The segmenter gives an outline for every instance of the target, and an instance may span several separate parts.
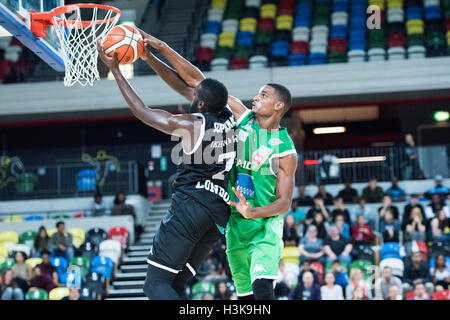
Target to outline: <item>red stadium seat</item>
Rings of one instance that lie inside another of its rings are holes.
[[[294,15],[295,7],[295,0],[282,0],[279,5],[278,8],[277,14],[278,16],[285,15]]]
[[[198,47],[196,51],[196,57],[197,61],[202,62],[206,62],[210,63],[213,58],[213,49],[208,47]]]
[[[74,218],[85,218],[85,214],[84,213],[80,213],[76,215],[75,214]]]
[[[329,48],[330,52],[339,52],[346,53],[347,49],[347,40],[344,38],[333,38],[335,39],[330,39],[329,44]]]
[[[450,290],[439,290],[441,291],[436,291],[433,296],[433,300],[450,300]]]
[[[260,18],[258,24],[258,30],[265,31],[273,31],[275,27],[275,20],[270,18]]]
[[[122,227],[119,226],[111,228],[108,232],[108,239],[111,240],[116,240],[120,242],[122,247],[122,248],[126,248],[127,246],[129,235],[129,233],[127,229],[123,227]]]
[[[450,29],[450,17],[445,19],[446,30],[449,31]]]
[[[317,273],[318,278],[320,283],[322,283],[324,274],[324,268],[322,264],[318,262],[312,262],[311,264],[311,268],[315,270]]]
[[[417,242],[418,247],[422,257],[422,260],[427,261],[428,259],[428,248],[426,244],[427,243],[421,242]]]
[[[249,65],[249,59],[247,58],[235,57],[230,60],[229,68],[230,70],[234,70],[247,69]]]
[[[293,41],[291,44],[291,54],[302,54],[307,55],[308,51],[308,46],[309,46],[307,41]]]

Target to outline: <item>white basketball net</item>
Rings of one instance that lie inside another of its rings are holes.
[[[65,72],[64,84],[67,88],[77,83],[81,84],[82,86],[93,85],[94,81],[100,79],[99,73],[97,68],[98,54],[96,44],[98,38],[102,38],[115,26],[121,16],[112,10],[108,10],[96,8],[92,8],[92,17],[90,21],[85,19],[81,20],[81,15],[80,8],[76,8],[67,18],[65,14],[53,17],[53,27],[61,45],[61,52],[66,69]],[[98,16],[99,11],[106,16],[99,19]]]

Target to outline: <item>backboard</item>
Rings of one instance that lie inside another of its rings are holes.
[[[0,0],[0,26],[15,37],[25,46],[31,50],[54,69],[59,72],[64,72],[65,68],[60,49],[60,45],[55,33],[51,27],[47,27],[47,37],[43,38],[38,38],[34,36],[30,29],[30,24],[29,13],[31,9],[37,12],[45,12],[50,11],[55,8],[64,5],[64,0]]]

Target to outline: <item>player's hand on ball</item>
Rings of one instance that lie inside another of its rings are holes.
[[[238,199],[239,199],[239,202],[235,202],[231,201],[229,205],[235,206],[239,213],[240,212],[246,219],[250,219],[254,217],[251,214],[251,204],[247,202],[244,196],[240,191],[240,190],[233,187],[232,186],[233,191]]]
[[[145,32],[138,28],[136,28],[140,33],[143,39],[144,43],[149,45],[153,48],[158,50],[160,49],[163,42],[155,37]]]
[[[117,58],[117,54],[115,52],[112,57],[110,57],[106,54],[104,49],[103,48],[101,42],[101,41],[100,37],[97,41],[97,48],[99,55],[100,58],[110,70],[117,69],[118,69],[119,65]]]

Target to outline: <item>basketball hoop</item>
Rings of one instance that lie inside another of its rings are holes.
[[[98,38],[102,38],[117,24],[122,12],[118,9],[107,5],[91,4],[75,4],[58,7],[48,12],[30,12],[31,30],[36,37],[45,37],[47,33],[47,27],[52,26],[60,43],[62,52],[61,53],[66,68],[65,73],[64,84],[68,87],[73,85],[77,82],[83,86],[89,85],[93,85],[94,80],[99,80],[100,78],[97,67],[98,55],[96,44]]]

